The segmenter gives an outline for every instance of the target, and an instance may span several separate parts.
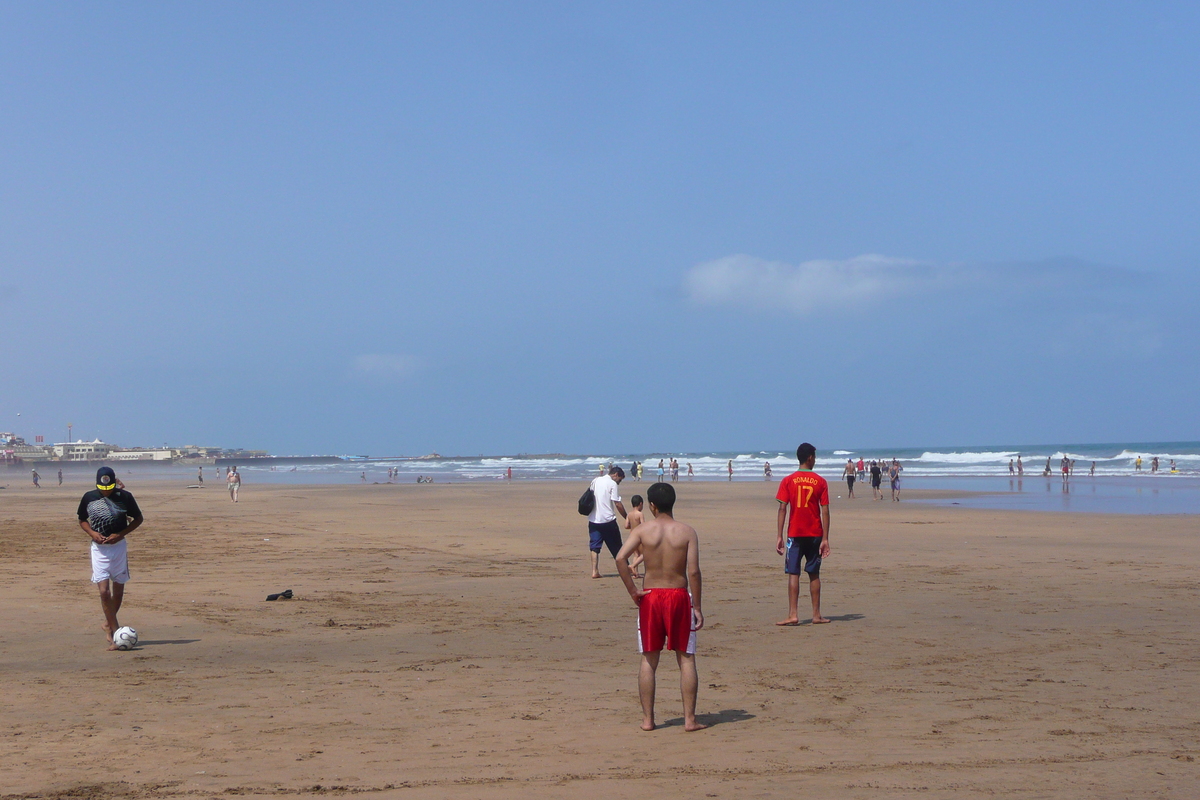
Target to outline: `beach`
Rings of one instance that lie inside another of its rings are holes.
[[[3,797],[145,798],[369,794],[378,798],[789,797],[812,790],[828,797],[1194,798],[1200,781],[1200,643],[1195,616],[1200,587],[1200,516],[1135,516],[991,510],[907,502],[871,501],[868,486],[857,500],[833,499],[832,556],[822,569],[824,626],[775,627],[786,612],[786,581],[775,549],[775,482],[679,482],[676,516],[700,532],[706,626],[699,636],[699,719],[712,727],[690,735],[682,730],[677,666],[664,657],[658,680],[658,731],[639,731],[635,609],[605,552],[600,580],[589,579],[586,522],[574,509],[583,481],[326,486],[246,484],[236,505],[219,484],[202,490],[163,480],[130,483],[147,520],[129,539],[132,576],[120,621],[139,630],[143,642],[131,653],[106,652],[85,537],[74,520],[83,482],[40,489],[11,485],[0,494],[0,530],[6,540],[0,646],[6,703],[0,749]],[[651,484],[626,481],[620,488],[626,500]],[[286,589],[294,599],[264,602],[266,595]]]

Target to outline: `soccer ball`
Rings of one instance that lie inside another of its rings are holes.
[[[130,627],[126,626],[118,629],[113,636],[113,642],[118,650],[131,650],[138,644],[138,635],[136,630]]]

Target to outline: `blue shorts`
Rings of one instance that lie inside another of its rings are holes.
[[[598,553],[606,545],[614,558],[620,550],[622,543],[620,531],[617,521],[615,519],[605,523],[595,523],[589,521],[588,526],[590,538],[589,550]]]
[[[811,578],[818,578],[821,564],[820,545],[823,537],[790,537],[786,538],[785,561],[785,572],[790,575],[799,575],[806,572]],[[802,557],[805,565],[801,567]]]

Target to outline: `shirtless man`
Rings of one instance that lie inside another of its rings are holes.
[[[616,564],[620,576],[639,611],[639,650],[642,655],[638,680],[639,692],[643,713],[642,730],[655,730],[654,710],[657,666],[663,645],[675,652],[680,670],[680,681],[684,715],[684,730],[690,732],[708,727],[697,722],[695,713],[698,688],[698,676],[695,661],[696,632],[704,625],[701,603],[702,588],[697,535],[693,528],[673,519],[675,492],[670,484],[660,482],[648,488],[647,499],[653,518],[634,529],[618,554]],[[644,558],[645,574],[642,590],[636,586],[627,561],[639,548]]]
[[[232,502],[238,502],[238,498],[241,482],[241,477],[237,470],[236,465],[232,469],[227,471],[227,485]]]

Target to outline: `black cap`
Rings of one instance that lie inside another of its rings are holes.
[[[98,489],[112,489],[116,488],[116,476],[114,470],[110,467],[105,466],[100,468],[97,472],[96,483]]]

